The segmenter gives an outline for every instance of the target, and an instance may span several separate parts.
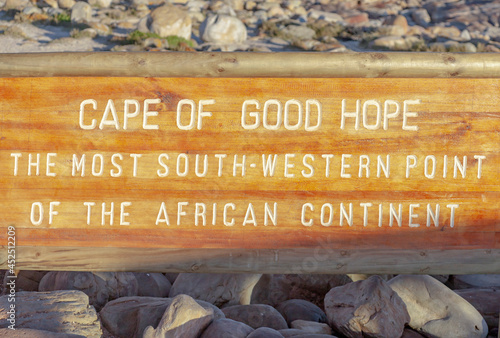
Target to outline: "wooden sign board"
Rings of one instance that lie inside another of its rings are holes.
[[[114,270],[297,273],[471,273],[500,272],[500,57],[491,55],[409,54],[169,54],[74,54],[1,56],[0,90],[0,172],[1,268],[6,269],[8,229],[15,229],[17,269],[66,270]]]

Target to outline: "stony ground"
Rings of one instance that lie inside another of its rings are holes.
[[[16,324],[18,336],[8,329],[9,289],[7,277],[2,287],[4,296],[0,297],[0,337],[160,337],[362,337],[497,337],[500,307],[500,275],[444,276],[380,276],[342,275],[175,274],[64,272],[22,271],[18,274],[16,300],[17,307]],[[375,50],[477,52],[500,52],[500,1],[408,0],[365,1],[309,0],[270,1],[244,0],[131,0],[126,2],[107,0],[90,0],[86,2],[70,0],[0,0],[0,53],[75,51],[293,51],[337,52]]]
[[[415,338],[431,337],[438,338],[467,338],[482,337],[497,338],[500,307],[500,275],[440,275],[436,276],[416,275],[304,275],[216,274],[188,273],[175,274],[111,272],[62,272],[22,271],[17,274],[15,332],[9,329],[10,285],[11,278],[6,277],[3,284],[4,296],[0,296],[0,337],[65,338],[89,337],[122,338],[142,337],[219,338],[281,338],[285,337],[306,338],[348,337]]]
[[[167,50],[228,51],[317,51],[332,52],[378,50],[476,52],[500,52],[500,0],[274,0],[169,0],[91,0],[87,2],[71,0],[0,0],[0,53],[74,51],[163,51]]]

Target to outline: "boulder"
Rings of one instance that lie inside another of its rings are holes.
[[[427,336],[465,338],[482,337],[486,337],[488,332],[486,323],[477,310],[463,298],[435,279],[430,276],[404,275],[400,275],[387,282],[390,286],[399,296],[405,303],[411,319],[409,323],[410,327]]]
[[[500,289],[500,274],[475,274],[471,275],[452,275],[451,280],[453,289],[481,288],[496,288]]]
[[[248,335],[247,338],[285,338],[279,332],[271,328],[265,327],[260,327]]]
[[[214,318],[214,312],[212,308],[206,309],[201,306],[192,298],[186,295],[179,295],[172,299],[171,303],[167,307],[156,329],[149,325],[144,331],[143,338],[183,337],[190,337],[197,338],[204,331]]]
[[[263,275],[261,279],[254,289],[252,295],[251,303],[266,304],[275,306],[284,301],[291,299],[302,299],[307,300],[323,309],[324,296],[329,292],[331,288],[353,282],[347,275],[329,275],[307,274],[277,274],[275,275]]]
[[[48,273],[45,271],[40,271],[22,270],[17,273],[15,286],[17,291],[38,291],[40,280]],[[7,284],[12,278],[9,278],[9,274],[5,274],[3,282],[3,287],[5,291]]]
[[[199,338],[246,338],[254,329],[249,326],[245,323],[225,318],[224,318],[213,321],[203,333]]]
[[[310,334],[322,334],[331,335],[332,333],[332,329],[327,325],[328,324],[311,321],[300,320],[296,320],[291,323],[291,328],[296,329],[298,329],[306,332]]]
[[[219,14],[207,16],[207,18],[200,27],[200,35],[203,41],[220,45],[243,43],[247,38],[247,32],[246,27],[241,20],[234,16]]]
[[[186,294],[196,299],[203,300],[220,307],[226,306],[250,304],[250,298],[254,287],[259,280],[261,276],[260,274],[201,274],[180,273],[172,286],[169,296],[174,297],[180,294]]]
[[[282,315],[275,309],[269,305],[261,304],[251,304],[249,305],[237,305],[224,308],[222,311],[227,318],[242,322],[255,329],[262,327],[268,327],[277,330],[289,328]]]
[[[138,296],[157,297],[166,297],[169,295],[171,284],[167,278],[167,277],[160,273],[133,273],[138,283]]]
[[[355,282],[342,286],[331,289],[325,297],[325,310],[329,324],[334,330],[339,332],[348,337],[400,337],[403,333],[405,325],[410,319],[405,305],[401,299],[388,285],[383,279],[378,276],[372,276],[366,280]]]
[[[165,311],[172,301],[172,298],[144,297],[123,297],[118,299],[108,302],[99,313],[103,326],[113,335],[117,337],[127,338],[132,337],[142,337],[145,329],[149,326],[157,327]],[[224,318],[224,314],[217,308],[211,304],[206,302],[197,300],[197,303],[206,309],[212,309],[216,319]]]
[[[490,330],[497,328],[499,324],[500,306],[500,289],[462,289],[460,290],[454,290],[457,294],[471,304],[482,316],[485,320]]]
[[[289,326],[290,326],[293,321],[298,320],[312,321],[322,323],[326,323],[326,314],[319,307],[312,303],[308,301],[300,299],[292,299],[283,302],[276,306],[276,310],[278,310],[285,319]]]
[[[39,291],[68,290],[78,290],[83,292],[89,296],[90,303],[99,311],[108,301],[122,297],[129,296],[134,296],[138,294],[138,283],[133,273],[125,272],[73,272],[64,271],[60,272],[50,272],[45,275],[40,282]]]
[[[82,1],[78,1],[72,6],[71,11],[71,22],[76,23],[89,22],[92,16],[92,7],[86,2]]]
[[[0,331],[0,338],[85,338],[84,336],[64,333],[60,333],[42,330],[30,329],[21,328],[17,328],[14,330],[7,328],[2,328]]]
[[[101,326],[94,308],[89,305],[89,299],[87,295],[80,291],[25,292],[16,292],[15,299],[15,325],[16,329],[22,329],[26,328],[40,330],[77,335],[93,338],[101,337],[102,333]],[[8,299],[8,295],[0,297],[0,328],[7,328],[10,324],[8,311],[12,304]]]

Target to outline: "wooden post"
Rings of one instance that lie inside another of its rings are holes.
[[[309,273],[492,273],[500,271],[500,57],[496,55],[383,53],[337,54],[282,53],[276,54],[223,53],[62,53],[0,55],[0,186],[1,268],[10,268],[8,250],[15,241],[16,269]]]

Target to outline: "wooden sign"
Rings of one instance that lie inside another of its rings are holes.
[[[370,273],[471,273],[500,272],[500,57],[491,55],[410,54],[169,54],[74,54],[1,56],[0,103],[0,212],[3,270],[8,264],[7,245],[15,239],[17,269],[317,273],[365,272]]]

